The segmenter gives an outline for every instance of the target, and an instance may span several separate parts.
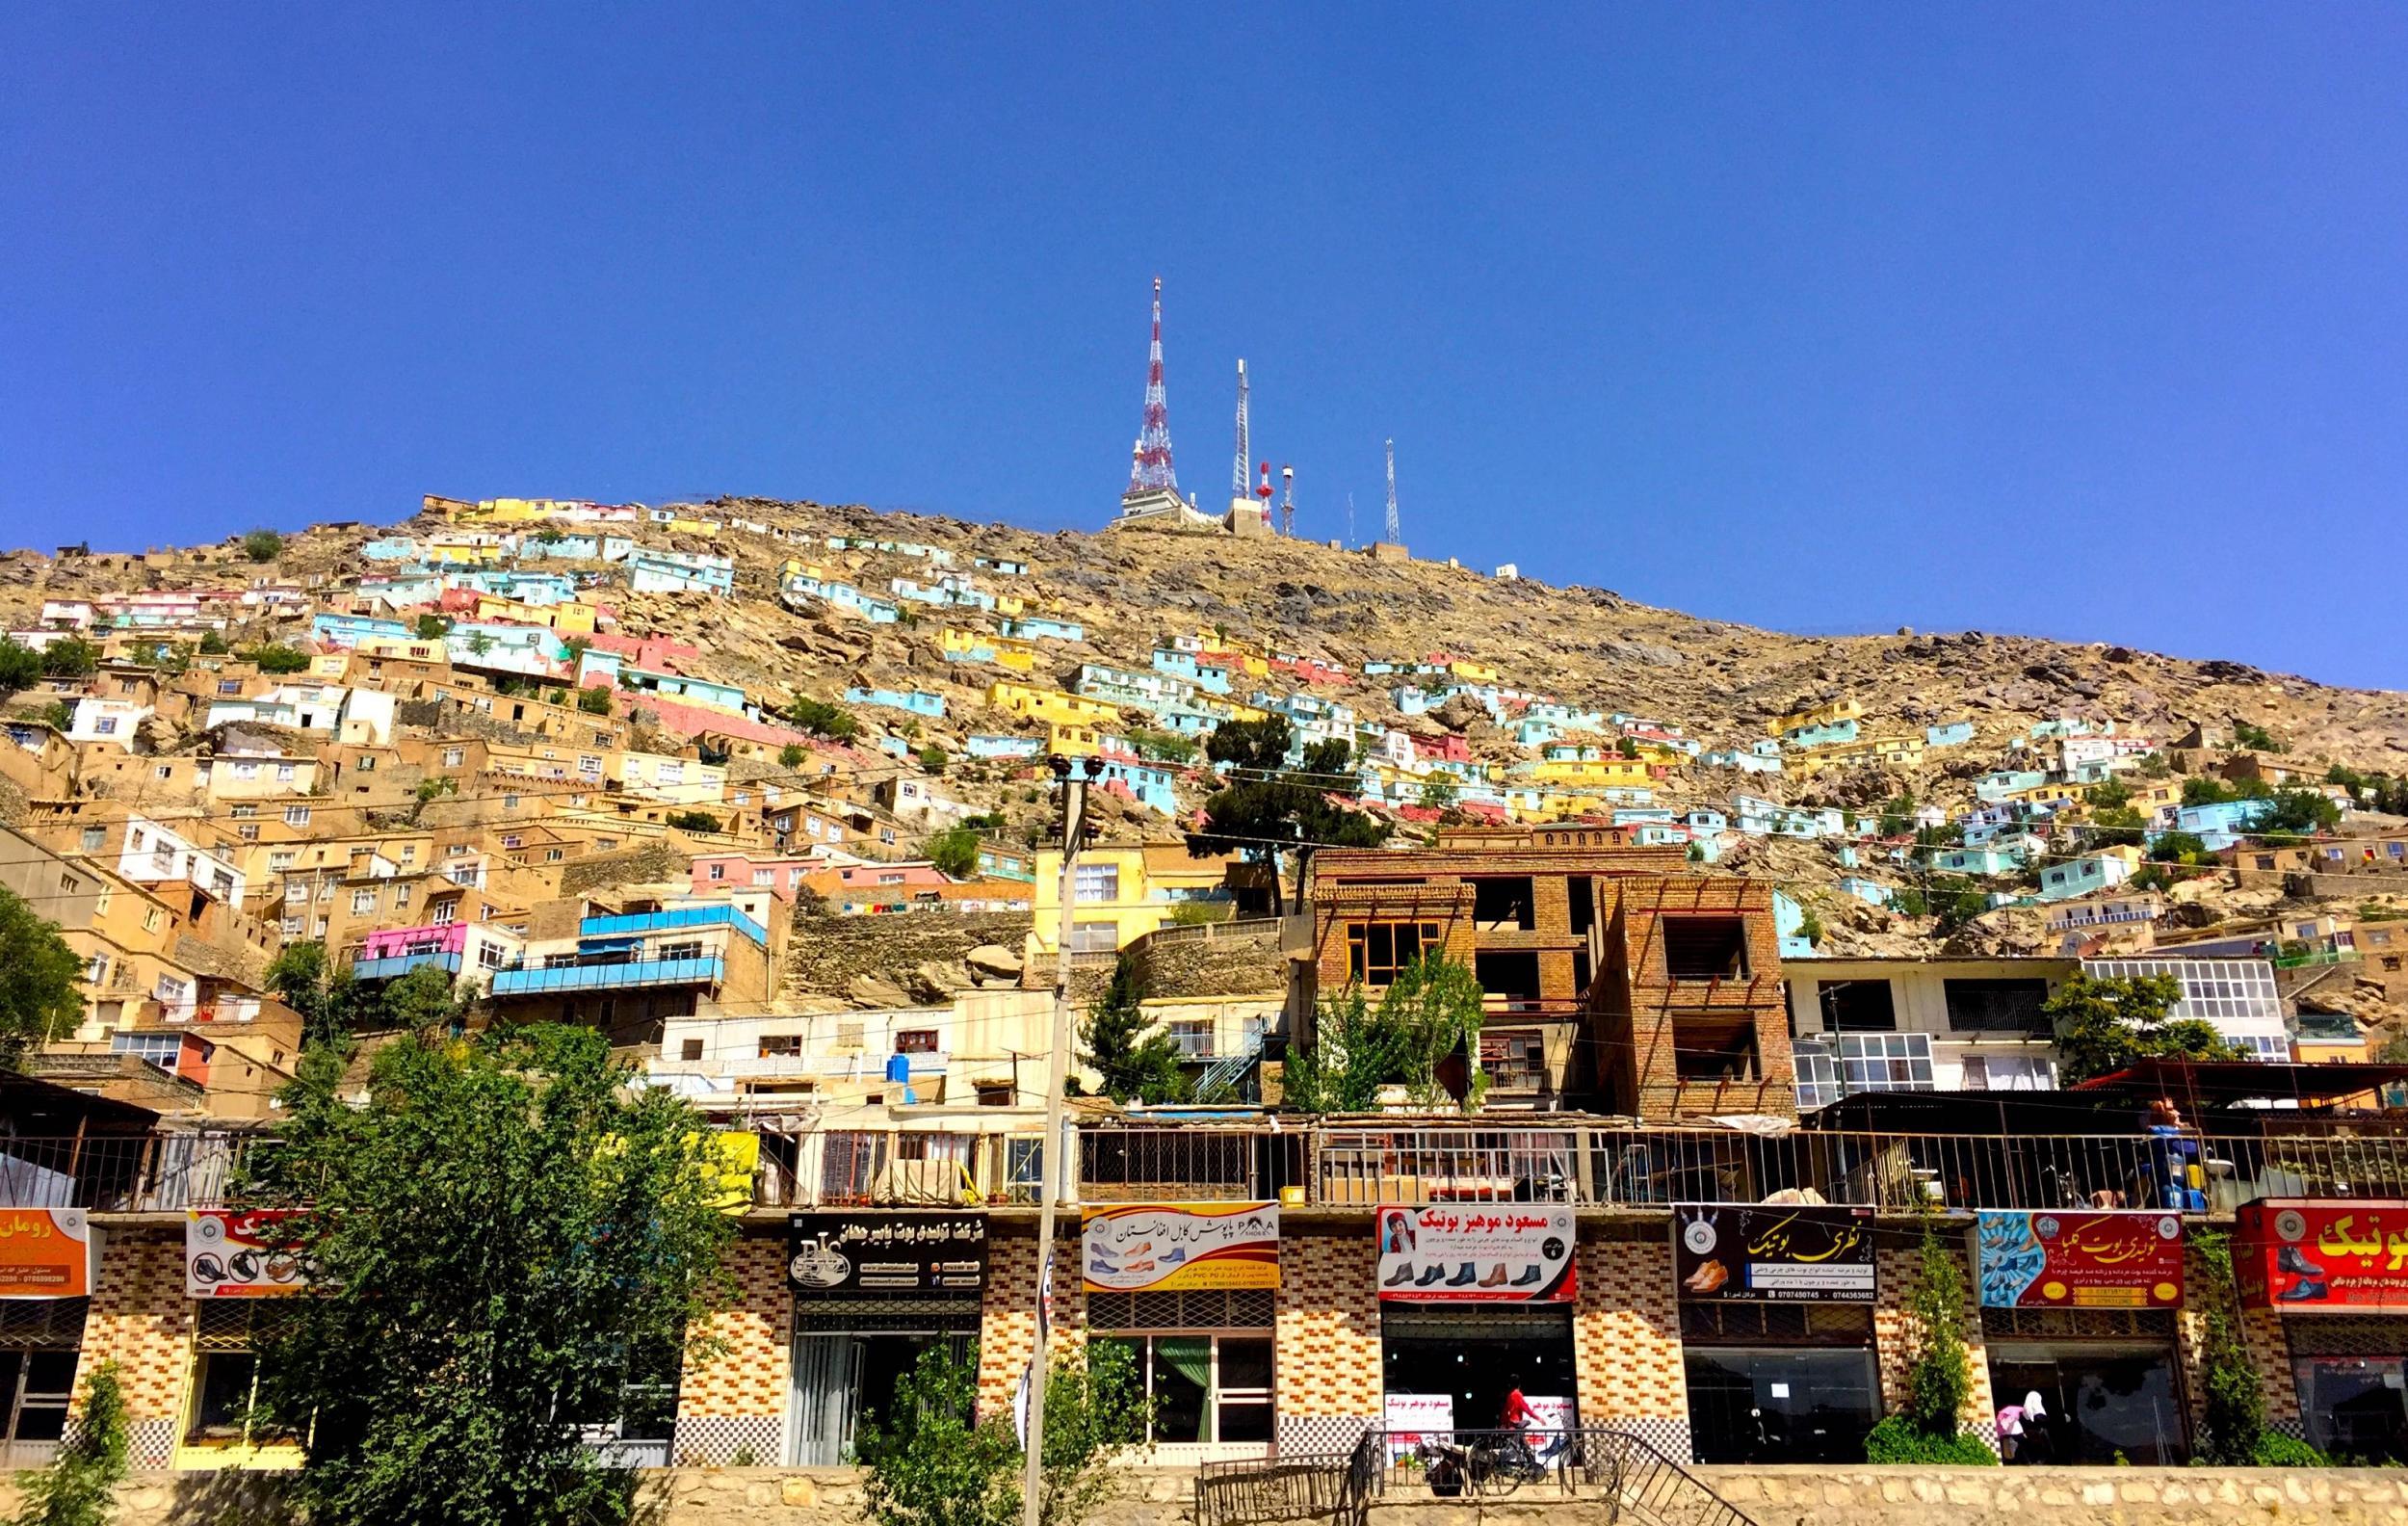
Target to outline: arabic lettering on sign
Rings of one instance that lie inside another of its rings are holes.
[[[2238,1218],[2235,1239],[2236,1286],[2243,1305],[2282,1309],[2340,1307],[2358,1309],[2408,1309],[2408,1202],[2290,1202],[2264,1200],[2244,1205]]]
[[[187,1297],[197,1299],[277,1296],[302,1293],[310,1280],[311,1265],[292,1243],[296,1236],[286,1223],[297,1216],[291,1210],[189,1210],[186,1227]]]
[[[1088,1292],[1111,1292],[1274,1289],[1280,1285],[1279,1212],[1274,1202],[1228,1204],[1135,1205],[1088,1208],[1084,1212],[1083,1278]]]
[[[1869,1211],[1823,1205],[1695,1204],[1677,1204],[1674,1215],[1675,1274],[1681,1299],[1692,1302],[1872,1302],[1875,1297],[1877,1271]]]
[[[986,1284],[988,1240],[985,1219],[979,1215],[874,1213],[798,1213],[789,1218],[789,1285],[798,1294],[889,1295],[979,1293]]]
[[[2040,1212],[1985,1211],[1977,1217],[1976,1254],[1980,1303],[1989,1307],[2173,1308],[2182,1302],[2184,1244],[2179,1215],[2148,1210],[2070,1210]]]
[[[1443,1206],[1385,1206],[1376,1213],[1378,1297],[1388,1301],[1568,1302],[1576,1296],[1575,1220],[1570,1206],[1541,1206],[1497,1210]]]
[[[92,1290],[92,1240],[87,1213],[82,1209],[0,1208],[0,1299],[19,1300],[89,1297]]]

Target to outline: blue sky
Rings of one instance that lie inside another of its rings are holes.
[[[1165,277],[1171,424],[1182,486],[1225,500],[1235,358],[1249,360],[1257,455],[1296,464],[1303,531],[1338,536],[1349,489],[1366,538],[1378,522],[1382,438],[1396,437],[1405,536],[1417,552],[1595,585],[1701,614],[1802,631],[1975,628],[2118,642],[2357,683],[2408,686],[2396,565],[2408,459],[2408,8],[2369,5],[1860,8],[1773,6],[998,8],[982,18],[854,7],[17,5],[0,11],[0,542],[164,543],[327,517],[400,518],[423,491],[660,499],[731,491],[858,501],[1052,527],[1099,525],[1113,510],[1139,422],[1148,278]]]

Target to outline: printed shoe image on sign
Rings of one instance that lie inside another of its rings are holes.
[[[1575,1221],[1569,1205],[1523,1204],[1436,1204],[1382,1207],[1375,1216],[1376,1293],[1381,1300],[1425,1302],[1568,1302],[1576,1297]]]
[[[1279,1216],[1276,1202],[1140,1204],[1088,1207],[1083,1216],[1085,1284],[1089,1292],[1143,1292],[1275,1289],[1279,1284]]]

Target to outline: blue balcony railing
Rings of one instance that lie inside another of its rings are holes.
[[[716,985],[724,978],[724,960],[717,957],[568,964],[543,968],[504,968],[494,974],[491,994],[496,998],[595,990],[674,986]]]
[[[733,906],[705,906],[616,916],[595,916],[583,919],[579,928],[580,938],[629,937],[688,929],[726,926],[734,928],[754,942],[766,946],[766,929]]]
[[[397,978],[420,966],[432,964],[457,976],[461,964],[461,955],[457,952],[401,954],[400,955],[356,960],[352,967],[353,978],[361,981],[380,981]]]

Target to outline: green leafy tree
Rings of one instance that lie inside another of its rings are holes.
[[[1081,1060],[1099,1074],[1098,1093],[1119,1102],[1167,1103],[1187,1100],[1189,1090],[1176,1044],[1167,1034],[1153,1030],[1142,1009],[1143,982],[1134,960],[1124,953],[1117,960],[1111,979],[1081,1025]]]
[[[1809,946],[1819,946],[1825,935],[1826,930],[1818,913],[1810,908],[1802,911],[1797,934],[1804,939]]]
[[[118,1364],[113,1360],[101,1362],[85,1383],[81,1408],[48,1468],[17,1475],[21,1506],[10,1526],[105,1526],[116,1514],[114,1494],[129,1469],[130,1429]]]
[[[2250,821],[2249,828],[2253,834],[2296,836],[2329,832],[2340,823],[2341,806],[2320,791],[2301,788],[2284,788],[2273,793],[2269,802]]]
[[[1911,792],[1901,792],[1883,804],[1879,812],[1878,829],[1880,836],[1891,837],[1905,835],[1913,829],[1913,817],[1918,802]]]
[[[0,637],[0,697],[14,694],[32,686],[44,674],[41,654],[9,638]]]
[[[2131,790],[2119,781],[2112,778],[2085,790],[2084,802],[2094,809],[2108,809],[2129,806],[2133,798]]]
[[[798,744],[790,743],[781,748],[778,754],[778,762],[783,768],[794,769],[798,767],[806,760],[806,750]]]
[[[840,706],[798,694],[788,706],[788,715],[794,724],[809,733],[841,742],[851,741],[858,736],[860,728],[857,719]]]
[[[1387,840],[1390,825],[1346,803],[1360,791],[1349,770],[1350,745],[1335,739],[1305,747],[1299,768],[1290,771],[1285,760],[1295,736],[1287,718],[1275,715],[1259,722],[1232,722],[1217,728],[1207,742],[1207,757],[1233,769],[1231,780],[1205,800],[1203,828],[1187,835],[1190,854],[1200,858],[1238,851],[1257,858],[1271,857],[1282,846],[1293,846],[1296,858],[1298,909],[1308,887],[1310,857],[1322,846],[1374,847]]]
[[[614,712],[614,700],[612,689],[597,684],[581,687],[577,696],[577,708],[584,713],[608,717]]]
[[[2197,1019],[2169,1020],[2166,1013],[2182,999],[2181,984],[2172,976],[2095,978],[2079,973],[2067,978],[2043,1005],[2055,1033],[2063,1082],[2068,1086],[2123,1069],[2151,1057],[2220,1062],[2243,1058],[2210,1023]]]
[[[1891,897],[1891,908],[1900,916],[1918,918],[1930,914],[1929,902],[1923,890],[1914,886],[1901,886]]]
[[[950,761],[949,754],[941,746],[931,743],[920,748],[916,758],[923,770],[932,775],[943,775]]]
[[[302,1018],[304,1042],[330,1042],[358,1030],[380,1026],[381,1006],[374,990],[354,980],[349,966],[334,964],[322,941],[311,940],[286,944],[265,971],[265,985]]]
[[[1460,1051],[1477,1077],[1480,1032],[1484,1015],[1484,992],[1470,965],[1433,950],[1400,970],[1381,997],[1379,1018],[1396,1033],[1400,1080],[1417,1102],[1435,1104],[1443,1096],[1435,1074],[1439,1062]],[[1475,1095],[1481,1089],[1475,1080]]]
[[[2148,855],[2152,860],[2163,863],[2196,864],[2213,861],[2214,855],[2197,834],[2177,830],[2160,833],[2149,847]]]
[[[39,653],[41,671],[46,675],[56,677],[87,677],[97,670],[101,649],[94,644],[78,637],[69,637],[47,645]]]
[[[1420,785],[1418,802],[1422,807],[1445,813],[1456,811],[1459,805],[1460,786],[1451,776],[1434,776]]]
[[[84,1003],[76,985],[84,973],[83,962],[65,941],[57,926],[39,916],[26,900],[0,886],[0,1065],[20,1069],[24,1053],[72,1031],[81,1020]]]
[[[1972,1392],[1973,1376],[1963,1310],[1966,1291],[1963,1270],[1933,1218],[1925,1219],[1920,1254],[1918,1280],[1909,1298],[1911,1363],[1906,1376],[1906,1403],[1899,1412],[1884,1419],[1866,1439],[1870,1461],[1933,1464],[1992,1465],[1998,1460],[1985,1444],[1963,1431],[1964,1410]]]
[[[1134,1348],[1125,1342],[1105,1340],[1093,1343],[1083,1356],[1070,1353],[1053,1364],[1046,1388],[1046,1413],[1040,1451],[1039,1520],[1045,1526],[1080,1526],[1093,1518],[1113,1490],[1112,1463],[1123,1454],[1147,1439],[1153,1408],[1143,1395]]]
[[[1192,763],[1197,756],[1198,747],[1192,739],[1170,731],[1152,729],[1138,729],[1130,733],[1129,742],[1140,756],[1157,761],[1182,765]]]
[[[1459,1049],[1477,1066],[1484,995],[1470,967],[1432,952],[1400,973],[1374,1007],[1359,983],[1321,1003],[1312,1045],[1291,1051],[1282,1078],[1286,1107],[1307,1113],[1359,1113],[1376,1107],[1382,1087],[1401,1084],[1417,1103],[1432,1105],[1443,1095],[1435,1078],[1440,1062]],[[1470,1098],[1476,1102],[1484,1089],[1476,1073]]]
[[[2223,1232],[2194,1229],[2187,1238],[2192,1265],[2197,1269],[2185,1302],[2201,1315],[2204,1415],[2200,1450],[2202,1460],[2220,1465],[2253,1465],[2266,1431],[2263,1384],[2240,1332],[2229,1235]]]
[[[301,671],[311,665],[312,659],[309,653],[289,645],[270,644],[251,648],[243,654],[257,666],[261,673],[281,675]]]
[[[2090,812],[2090,823],[2086,833],[2094,846],[2140,846],[2146,839],[2146,821],[2138,810],[2129,805],[2094,806]]]
[[[1989,910],[1988,894],[1964,876],[1941,875],[1932,877],[1924,888],[1921,899],[1927,903],[1928,912],[1936,917],[1939,931],[1945,934],[1954,932]]]
[[[716,833],[721,829],[721,819],[706,811],[690,809],[670,812],[665,818],[666,825],[670,828],[685,830]]]
[[[414,624],[414,636],[422,641],[435,641],[443,639],[450,627],[450,621],[439,615],[430,612],[417,615]]]
[[[2255,750],[2279,753],[2287,750],[2264,726],[2246,721],[2236,721],[2234,724],[2234,739],[2238,746]]]
[[[261,1420],[301,1438],[305,1460],[296,1481],[297,1503],[315,1526],[442,1521],[459,1526],[579,1526],[628,1519],[634,1480],[581,1443],[580,1427],[610,1420],[658,1421],[690,1330],[725,1298],[726,1185],[706,1129],[681,1098],[646,1086],[589,1030],[535,1024],[456,1040],[406,1036],[380,1049],[367,1071],[368,1105],[354,1108],[339,1092],[347,1057],[337,1045],[313,1047],[285,1093],[283,1140],[236,1194],[242,1207],[298,1209],[281,1230],[317,1275],[259,1348]]]
[[[200,639],[197,649],[200,654],[214,656],[230,654],[231,646],[222,633],[214,629],[204,633]]]
[[[380,997],[382,1026],[424,1035],[456,1033],[464,1020],[470,1005],[468,994],[457,985],[452,974],[434,963],[417,965],[385,986]]]
[[[481,630],[472,632],[466,644],[467,650],[474,656],[482,657],[491,652],[495,644],[493,638],[486,632]]]
[[[279,555],[284,545],[284,538],[274,530],[262,528],[248,532],[240,539],[240,547],[246,557],[253,563],[265,563],[273,561]]]
[[[966,826],[955,826],[929,836],[924,845],[924,855],[944,874],[955,880],[974,878],[978,873],[981,842],[977,832]]]

